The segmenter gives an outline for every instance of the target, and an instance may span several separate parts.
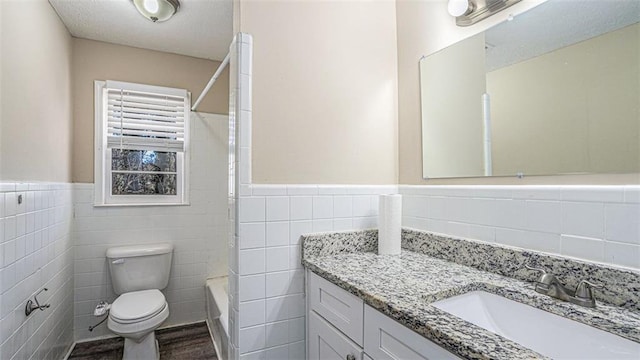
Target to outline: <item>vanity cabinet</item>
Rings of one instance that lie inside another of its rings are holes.
[[[381,360],[409,359],[413,360],[424,359],[436,359],[440,360],[459,359],[460,358],[389,317],[381,313],[375,309],[365,305],[364,348],[367,353],[372,359]]]
[[[309,360],[341,359],[358,360],[363,360],[363,349],[321,317],[314,311],[310,311],[308,320],[309,328]]]
[[[363,300],[307,270],[308,344],[308,359],[313,360],[346,360],[429,359],[459,359],[458,357],[373,308],[364,304]]]
[[[308,293],[310,309],[328,321],[333,326],[350,338],[357,344],[362,347],[363,345],[363,328],[364,304],[363,300],[332,283],[310,272],[311,276],[308,277],[309,289]]]

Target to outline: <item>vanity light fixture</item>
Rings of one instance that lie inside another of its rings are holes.
[[[140,14],[153,22],[162,22],[171,18],[178,10],[180,6],[179,0],[132,0],[134,5]]]
[[[448,11],[451,16],[458,17],[466,14],[472,11],[474,7],[474,3],[470,2],[467,0],[449,0],[448,5]]]
[[[448,11],[450,15],[456,17],[456,24],[459,26],[470,26],[490,16],[515,4],[523,0],[449,0],[448,5]]]

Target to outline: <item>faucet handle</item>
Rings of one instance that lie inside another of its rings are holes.
[[[544,269],[540,268],[533,267],[526,264],[525,263],[525,268],[529,270],[541,272],[540,273],[543,275],[547,274],[547,273]]]
[[[544,294],[550,291],[550,285],[557,281],[556,277],[552,274],[548,273],[542,268],[536,268],[525,264],[525,267],[530,270],[542,273],[536,282],[536,291]]]
[[[581,280],[578,285],[575,292],[575,297],[581,299],[586,299],[590,300],[594,299],[592,289],[602,289],[604,285],[592,283],[586,280]]]

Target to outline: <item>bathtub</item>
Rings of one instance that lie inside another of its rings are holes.
[[[206,295],[207,317],[207,321],[213,337],[213,341],[220,360],[227,360],[229,335],[228,322],[228,276],[214,278],[206,280]]]

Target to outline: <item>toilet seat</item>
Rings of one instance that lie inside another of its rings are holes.
[[[152,318],[162,312],[167,305],[164,295],[158,289],[152,289],[125,293],[119,296],[111,305],[109,317],[114,321],[121,324],[130,324],[142,322]]]
[[[137,342],[141,341],[146,336],[153,332],[157,328],[169,317],[169,306],[166,305],[161,312],[145,320],[140,320],[136,322],[128,323],[122,323],[110,316],[108,319],[107,326],[113,333],[133,340]]]
[[[125,293],[119,296],[111,306],[108,318],[107,327],[115,334],[125,337],[125,341],[131,340],[137,343],[144,340],[148,335],[153,337],[153,331],[159,327],[169,316],[169,307],[163,295],[158,289]]]

